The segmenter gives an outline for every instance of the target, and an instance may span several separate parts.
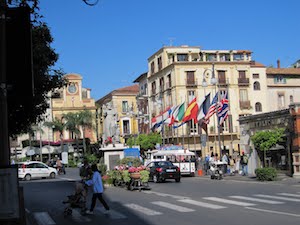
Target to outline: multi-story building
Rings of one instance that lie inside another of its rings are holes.
[[[52,110],[51,108],[52,114],[52,118],[62,119],[63,114],[66,114],[70,112],[75,113],[83,110],[87,110],[91,112],[94,117],[93,122],[94,128],[96,124],[96,111],[95,100],[91,96],[91,89],[82,87],[82,77],[78,74],[71,73],[64,76],[68,81],[68,85],[67,86],[55,91],[52,95],[51,102]],[[90,139],[91,143],[97,142],[97,137],[95,129],[91,128],[85,128],[85,137]],[[65,130],[63,133],[63,139],[74,139],[74,135],[72,132]],[[60,141],[60,135],[57,131],[54,134],[54,141]],[[81,132],[81,138],[83,138],[82,128],[80,128]]]
[[[148,88],[147,77],[147,73],[142,73],[138,78],[134,80],[134,83],[139,83],[139,92],[136,98],[138,113],[138,132],[140,133],[147,134],[150,132],[149,123],[150,119],[149,115],[148,98]]]
[[[300,102],[300,68],[280,68],[280,63],[278,62],[277,68],[267,68],[266,72],[267,76],[267,88],[269,107],[269,111],[279,110],[288,108],[291,103]]]
[[[136,97],[139,92],[139,86],[136,84],[131,86],[120,88],[113,91],[108,94],[100,99],[96,102],[99,108],[100,114],[100,120],[99,128],[104,132],[100,134],[102,137],[103,143],[110,140],[115,143],[125,143],[129,137],[134,136],[138,134],[138,125],[137,120],[138,116],[138,112],[136,100]]]
[[[218,133],[217,117],[211,118],[208,128],[207,136],[198,128],[198,124],[188,123],[181,128],[173,129],[165,126],[162,133],[163,139],[163,143],[181,143],[187,148],[196,151],[201,151],[202,156],[211,152],[220,153],[220,148],[231,153],[242,150],[239,144],[239,125],[238,120],[240,116],[249,115],[268,111],[267,93],[266,91],[267,85],[266,70],[265,66],[252,60],[251,51],[245,50],[203,50],[198,47],[192,47],[186,46],[172,47],[163,47],[148,58],[148,72],[147,76],[149,101],[149,110],[151,117],[158,115],[168,107],[177,105],[185,101],[185,107],[196,96],[199,102],[206,94],[211,93],[211,101],[217,91],[223,94],[228,91],[230,105],[230,115]],[[218,80],[216,84],[211,84],[210,81],[214,77]],[[200,137],[203,142],[200,144]]]

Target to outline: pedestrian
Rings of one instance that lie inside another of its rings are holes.
[[[94,206],[95,208],[97,197],[106,210],[108,212],[110,208],[109,207],[106,202],[103,198],[103,191],[104,191],[101,174],[100,173],[97,168],[97,165],[95,164],[94,163],[91,167],[91,171],[93,172],[92,177],[93,178],[84,182],[89,186],[93,186],[93,193],[92,200],[90,208],[91,209],[85,212],[88,214],[93,214]]]
[[[247,176],[248,174],[248,156],[244,154],[246,153],[242,152],[241,160],[240,161],[242,169],[242,174],[243,176]]]
[[[89,172],[88,172],[90,168],[90,166],[87,159],[84,159],[83,161],[83,165],[80,167],[79,174],[82,179],[89,179]]]
[[[224,176],[227,172],[227,166],[229,163],[228,158],[225,152],[223,152],[222,160],[223,166],[223,170]]]
[[[59,175],[60,174],[63,172],[62,169],[62,163],[59,157],[58,157],[56,161],[56,167]]]

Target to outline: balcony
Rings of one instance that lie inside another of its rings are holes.
[[[249,78],[238,78],[238,85],[241,86],[249,86]]]
[[[227,86],[228,84],[228,80],[225,78],[219,78],[218,81],[218,85],[221,86]]]
[[[166,90],[167,90],[171,89],[171,82],[166,82]]]
[[[246,109],[250,109],[251,108],[250,101],[248,100],[246,101],[239,101],[240,107],[240,109],[243,109],[241,110]]]
[[[195,80],[186,80],[186,87],[197,87],[198,84],[197,79],[193,79]]]

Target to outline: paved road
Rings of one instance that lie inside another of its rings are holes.
[[[100,224],[136,224],[151,225],[170,224],[181,225],[186,224],[190,225],[197,224],[244,224],[262,224],[267,225],[296,224],[300,224],[300,184],[298,180],[288,179],[277,182],[271,182],[262,183],[249,178],[241,177],[228,177],[221,181],[211,180],[207,177],[183,178],[181,183],[169,182],[157,184],[151,183],[151,190],[142,192],[134,191],[132,192],[122,188],[114,187],[107,188],[104,194],[112,209],[109,215],[104,214],[104,211],[100,204],[96,207],[95,214],[91,216],[81,216],[78,210],[74,210],[72,216],[64,218],[62,212],[65,206],[61,202],[70,192],[74,191],[74,180],[78,179],[78,170],[69,170],[66,175],[59,176],[57,180],[39,180],[27,182],[21,182],[24,187],[26,208],[29,216],[30,225],[69,225],[84,224],[89,225]]]

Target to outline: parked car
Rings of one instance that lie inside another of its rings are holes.
[[[18,177],[19,179],[23,179],[28,181],[32,179],[39,178],[55,178],[57,174],[57,170],[55,168],[47,166],[47,165],[41,162],[37,161],[31,161],[27,162],[21,162],[17,163],[18,165]]]
[[[177,166],[173,165],[173,163],[168,161],[152,161],[154,162],[150,162],[146,167],[149,168],[150,172],[149,179],[156,183],[165,181],[167,179],[175,179],[176,182],[180,182],[181,176],[180,168]]]

